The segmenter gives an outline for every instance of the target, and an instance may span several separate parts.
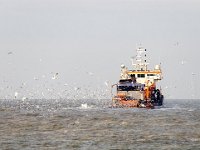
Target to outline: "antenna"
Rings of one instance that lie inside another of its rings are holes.
[[[140,46],[136,49],[137,54],[136,56],[132,58],[132,64],[135,70],[141,70],[146,71],[147,69],[147,65],[150,63],[147,63],[146,56],[147,58],[146,52],[147,50]]]

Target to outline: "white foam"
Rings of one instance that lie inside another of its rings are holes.
[[[88,103],[85,103],[81,104],[82,105],[78,108],[81,109],[90,109],[95,108],[91,105],[86,104]]]
[[[87,109],[88,107],[87,103],[83,104],[81,104],[81,108],[83,109]]]

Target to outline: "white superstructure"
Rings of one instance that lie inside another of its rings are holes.
[[[146,52],[147,50],[142,47],[138,47],[136,50],[136,56],[131,59],[133,68],[133,70],[128,70],[126,66],[122,65],[121,68],[121,79],[128,79],[135,78],[137,82],[137,83],[146,84],[152,84],[159,80],[163,79],[162,78],[161,66],[159,65],[155,65],[155,68],[151,70],[149,70],[148,65],[147,57]]]

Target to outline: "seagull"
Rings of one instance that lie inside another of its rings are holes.
[[[13,52],[8,52],[8,56],[9,55],[13,54]]]
[[[80,87],[74,87],[75,92],[76,91],[80,90]]]
[[[109,81],[105,81],[104,83],[108,88],[109,84]]]
[[[176,46],[180,45],[179,44],[179,42],[177,42],[173,45]]]
[[[45,96],[43,92],[41,93],[43,97]]]
[[[87,72],[88,75],[93,76],[94,74],[95,73],[89,72]]]
[[[40,80],[36,77],[34,77],[34,80]]]
[[[183,65],[187,63],[187,61],[183,60],[181,61],[181,65]]]
[[[56,73],[52,78],[52,80],[54,80],[58,78],[58,73]]]
[[[15,100],[17,98],[18,94],[18,92],[14,92],[16,93],[14,94],[15,96]]]
[[[28,100],[28,98],[26,97],[22,97],[22,101]]]
[[[195,75],[197,74],[193,72],[190,74]]]

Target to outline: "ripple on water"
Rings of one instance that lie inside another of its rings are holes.
[[[71,101],[63,100],[26,100],[22,101],[10,100],[9,101],[3,100],[0,106],[0,143],[1,149],[136,149],[198,149],[200,146],[200,128],[199,124],[200,120],[199,116],[200,112],[199,108],[200,102],[192,103],[187,102],[186,104],[175,100],[177,106],[173,106],[173,101],[166,102],[165,106],[166,107],[152,110],[142,109],[136,109],[110,108],[105,106],[106,100],[96,102],[95,104],[95,100],[83,100],[71,103]]]

